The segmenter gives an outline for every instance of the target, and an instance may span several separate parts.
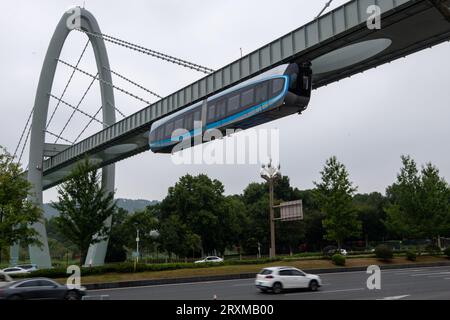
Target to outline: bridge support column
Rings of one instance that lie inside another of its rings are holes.
[[[17,264],[19,260],[20,246],[19,244],[16,244],[10,247],[10,266],[13,266]]]
[[[90,246],[85,262],[85,266],[96,266],[103,265],[105,260],[106,255],[109,241],[108,238],[103,241]],[[106,167],[102,169],[102,186],[106,192],[114,192],[115,180],[115,164]],[[109,228],[111,228],[112,222],[112,217],[110,217],[105,221],[105,225]]]

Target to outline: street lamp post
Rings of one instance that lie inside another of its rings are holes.
[[[272,165],[272,161],[271,159],[268,165],[263,165],[261,171],[261,177],[266,180],[269,184],[270,216],[270,235],[271,239],[270,252],[270,258],[274,258],[276,256],[275,237],[275,228],[274,205],[274,183],[281,175],[281,169],[280,165],[276,167]]]
[[[138,263],[139,260],[139,240],[140,242],[139,233],[139,229],[137,229],[136,244],[136,259]]]

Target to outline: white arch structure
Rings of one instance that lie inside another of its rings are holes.
[[[70,32],[77,28],[93,33],[101,33],[98,23],[92,14],[83,8],[75,7],[64,14],[57,25],[47,51],[41,72],[35,100],[30,145],[28,180],[32,185],[30,200],[42,208],[43,201],[43,172],[44,148],[46,147],[45,138],[50,96],[60,55],[65,42]],[[105,81],[100,81],[100,86],[102,106],[102,114],[104,127],[108,127],[116,122],[114,97],[113,88],[106,83],[112,84],[112,78],[105,43],[101,37],[89,36],[94,53],[99,77]],[[29,250],[31,263],[37,264],[41,268],[51,268],[51,262],[45,225],[42,220],[32,226],[38,233],[42,246],[30,245]],[[99,265],[103,264],[108,244],[108,239],[95,245],[91,245],[85,264]],[[102,168],[102,184],[107,192],[113,192],[115,183],[115,164]],[[18,245],[12,249],[12,257],[18,257]],[[111,226],[111,217],[105,223]]]

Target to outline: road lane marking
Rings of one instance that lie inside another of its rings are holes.
[[[230,280],[220,280],[212,281],[200,282],[178,283],[167,284],[153,285],[138,286],[128,287],[114,288],[98,289],[94,289],[88,290],[89,292],[104,291],[128,290],[131,289],[147,289],[153,287],[165,287],[191,285],[213,284],[218,283],[223,283],[232,282],[243,281],[243,279],[232,279]],[[253,279],[250,281],[254,281]]]
[[[418,269],[402,268],[404,269],[381,269],[381,273],[386,274],[405,273],[409,273],[413,270],[416,272],[423,271],[440,269],[444,269],[444,268],[448,270],[448,266],[433,266],[429,267],[426,267]],[[367,274],[366,270],[362,271],[357,271],[337,272],[326,272],[319,274],[321,277],[325,277],[329,275],[338,275],[347,274],[358,273],[362,273]],[[405,271],[400,271],[403,270]]]
[[[438,273],[434,272],[436,273],[424,273],[411,275],[409,275],[413,277],[424,276],[436,276],[450,274],[450,272],[436,272]]]
[[[444,276],[446,276],[450,274],[450,272],[445,272],[444,274],[444,272],[440,274],[432,275],[428,276],[428,278],[438,278]]]
[[[354,288],[352,289],[348,289],[334,290],[326,291],[308,292],[291,293],[283,294],[286,296],[298,295],[309,294],[323,294],[332,293],[347,292],[358,291],[362,291],[366,289],[364,288]]]
[[[410,296],[411,295],[404,295],[400,296],[397,296],[387,297],[379,299],[376,300],[398,300],[403,299]]]
[[[361,291],[366,289],[364,288],[357,288],[353,289],[345,289],[337,290],[323,291],[319,291],[319,293],[331,293],[344,292],[357,291]]]
[[[394,273],[397,275],[407,274],[413,272],[417,272],[426,271],[423,269],[416,269],[414,270],[410,270],[402,271],[398,272],[398,271]]]

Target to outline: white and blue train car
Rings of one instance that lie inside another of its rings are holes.
[[[203,139],[193,139],[211,129],[217,129],[224,133],[229,129],[246,129],[296,113],[301,113],[308,106],[312,88],[310,64],[299,65],[295,64],[285,64],[277,67],[215,95],[172,114],[153,123],[150,131],[149,138],[150,149],[156,153],[172,153],[173,148],[182,140],[191,139],[193,145],[194,141],[203,141]]]

